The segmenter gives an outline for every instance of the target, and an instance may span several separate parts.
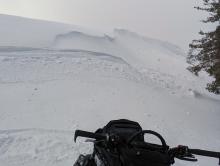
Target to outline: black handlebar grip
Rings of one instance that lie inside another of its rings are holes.
[[[76,130],[75,132],[74,141],[76,142],[77,137],[81,136],[80,137],[92,138],[98,140],[103,140],[107,138],[107,136],[105,135],[100,134],[96,133],[89,132],[81,130]]]
[[[197,149],[189,149],[189,152],[193,154],[198,155],[210,157],[217,158],[219,159],[219,166],[220,164],[220,152],[209,151],[205,150]]]
[[[220,152],[209,151],[205,150],[197,149],[189,149],[190,152],[197,155],[200,155],[209,157],[220,158]]]

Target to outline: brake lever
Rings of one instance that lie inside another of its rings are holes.
[[[181,160],[189,161],[194,162],[198,161],[193,154],[192,154],[188,152],[183,155],[179,155],[178,157],[178,155],[175,157]]]
[[[195,156],[191,157],[176,157],[177,159],[186,161],[197,162],[198,161],[195,157]]]
[[[92,138],[98,140],[104,140],[108,137],[105,135],[101,135],[103,134],[89,132],[81,130],[76,130],[75,132],[74,139],[75,143],[77,138],[77,137],[81,136],[79,137]]]
[[[173,156],[181,160],[190,161],[194,162],[198,161],[192,153],[190,153],[189,148],[186,146],[180,145],[177,147],[170,150],[171,154],[175,155]]]

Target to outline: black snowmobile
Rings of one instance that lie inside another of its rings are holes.
[[[98,129],[95,133],[79,130],[75,130],[75,136],[74,140],[76,141],[77,137],[79,136],[88,138],[93,139],[94,145],[94,150],[92,154],[84,155],[80,155],[77,160],[73,166],[169,166],[175,163],[174,158],[177,158],[181,160],[191,161],[193,162],[197,161],[194,155],[200,155],[219,159],[219,166],[220,164],[220,152],[215,152],[197,149],[191,149],[186,146],[179,145],[178,147],[171,148],[167,145],[164,139],[161,135],[154,131],[148,130],[142,130],[141,126],[136,122],[124,119],[110,121],[104,128]],[[155,136],[161,141],[161,145],[146,142],[144,139],[144,134],[150,134]]]

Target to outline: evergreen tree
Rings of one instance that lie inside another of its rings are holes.
[[[214,31],[210,32],[206,32],[200,31],[199,33],[202,37],[201,39],[197,40],[193,40],[191,44],[189,46],[190,48],[187,60],[191,65],[188,69],[197,75],[202,70],[208,72],[210,76],[213,76],[215,80],[207,85],[207,89],[211,92],[215,93],[216,94],[220,94],[220,0],[203,0],[204,7],[195,7],[196,9],[205,11],[209,12],[209,17],[201,22],[208,23],[212,23],[216,24],[217,23],[216,29]]]

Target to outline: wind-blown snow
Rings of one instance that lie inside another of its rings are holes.
[[[98,128],[103,126],[111,119],[126,118],[138,121],[144,129],[155,130],[163,135],[171,147],[180,144],[188,145],[193,148],[201,148],[219,151],[220,147],[220,124],[219,120],[220,114],[220,98],[207,92],[204,88],[210,78],[204,75],[197,78],[187,71],[184,54],[179,48],[169,43],[147,38],[126,30],[116,30],[112,36],[93,35],[82,31],[67,31],[56,36],[51,35],[52,47],[36,49],[36,46],[25,45],[25,38],[20,48],[16,43],[7,46],[0,44],[0,149],[0,163],[5,166],[13,166],[17,165],[32,166],[44,165],[49,166],[55,166],[72,165],[80,153],[86,153],[91,152],[92,146],[88,143],[83,143],[84,139],[79,139],[78,143],[73,142],[74,133],[75,129],[94,131]],[[197,165],[216,165],[218,161],[214,159],[200,158]],[[195,165],[195,163],[177,161],[176,165]],[[45,39],[42,35],[39,39]],[[45,33],[49,30],[44,28]]]
[[[148,61],[155,55],[171,56],[178,57],[185,55],[183,51],[175,45],[165,42],[141,36],[133,32],[127,30],[119,29],[115,29],[113,33],[113,37],[107,35],[101,36],[96,36],[76,31],[73,31],[66,34],[61,34],[56,36],[53,46],[53,48],[58,49],[75,49],[88,50],[97,52],[108,53],[119,56],[121,56],[127,60],[132,62],[133,65],[136,61],[136,65],[141,65],[140,61]]]

